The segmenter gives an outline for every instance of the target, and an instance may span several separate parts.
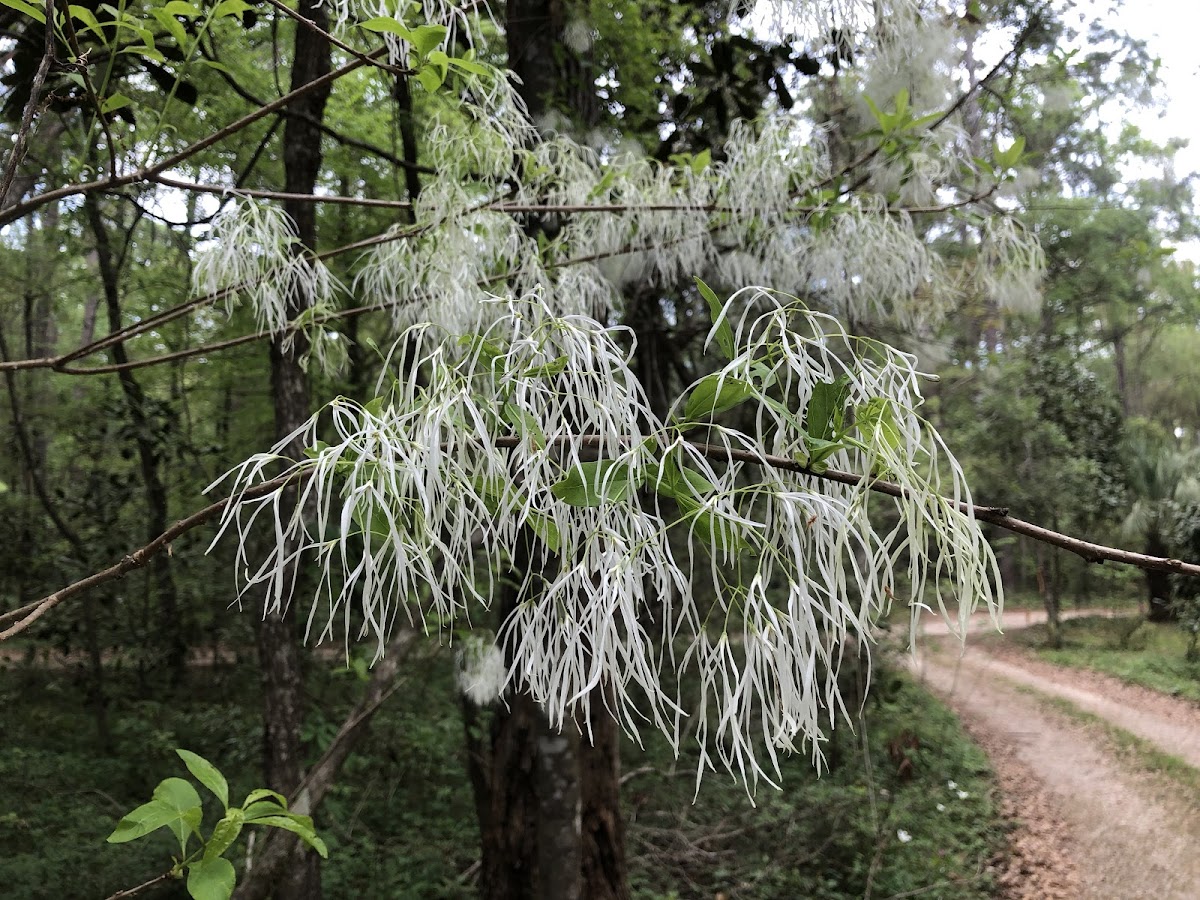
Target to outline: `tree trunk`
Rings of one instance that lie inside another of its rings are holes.
[[[289,796],[300,787],[303,775],[303,752],[300,734],[304,715],[304,676],[294,616],[285,614],[293,606],[286,601],[278,614],[264,615],[258,625],[257,642],[263,674],[264,728],[264,773],[268,786]],[[295,101],[289,109],[302,115],[289,116],[284,127],[283,148],[286,192],[305,196],[314,193],[322,160],[320,126],[329,92],[327,87],[310,92]],[[300,361],[307,348],[303,335],[297,334],[288,348],[279,337],[272,339],[270,350],[271,378],[277,440],[293,432],[310,416],[310,399],[306,376]],[[292,840],[292,861],[284,867],[274,892],[277,900],[318,900],[321,896],[319,857]],[[330,46],[326,37],[300,25],[296,29],[291,86],[294,90],[330,72]],[[315,205],[289,200],[283,205],[296,227],[300,254],[309,251],[316,243]],[[296,12],[328,31],[327,7],[313,0],[300,0]],[[312,303],[312,297],[296,295],[289,298],[289,319],[293,319]],[[302,458],[303,446],[288,446],[284,453],[294,459]],[[288,493],[282,515],[297,501],[294,489]]]
[[[516,694],[493,712],[488,778],[472,777],[476,791],[485,786],[489,796],[476,807],[488,809],[486,820],[481,821],[482,857],[481,894],[489,900],[629,896],[619,805],[619,731],[601,702],[593,713],[595,745],[570,733],[551,733],[540,710],[526,694]],[[584,125],[595,119],[595,90],[586,62],[578,59],[562,44],[563,6],[555,0],[515,0],[507,5],[509,67],[520,77],[521,92],[535,123],[557,106],[580,112]],[[505,587],[499,605],[499,623],[503,623],[522,599]]]
[[[169,516],[167,490],[161,474],[161,458],[155,436],[156,422],[144,391],[132,370],[121,370],[118,377],[133,434],[133,440],[138,457],[146,504],[146,541],[152,541],[167,529]],[[156,592],[159,611],[159,644],[164,654],[165,662],[177,685],[186,677],[187,642],[184,636],[186,632],[169,554],[157,554],[150,563],[150,573]],[[118,331],[123,327],[119,281],[119,263],[111,245],[108,229],[103,219],[98,194],[87,194],[84,199],[84,205],[95,242],[95,257],[101,283],[110,331]],[[113,362],[121,365],[129,361],[123,342],[118,341],[109,348]]]
[[[625,853],[625,825],[620,806],[620,726],[604,703],[599,690],[595,689],[589,697],[593,743],[580,753],[580,779],[582,839],[583,900],[627,900],[631,897]]]
[[[1169,573],[1155,570],[1144,570],[1148,594],[1148,621],[1158,623],[1175,621],[1177,616],[1172,606],[1172,587]],[[1170,555],[1164,539],[1157,531],[1152,531],[1148,539],[1145,551],[1148,555],[1162,557]]]

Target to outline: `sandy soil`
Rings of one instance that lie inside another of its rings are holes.
[[[1048,709],[1016,686],[1021,685],[1066,699],[1200,766],[1200,711],[1192,704],[1130,686],[1103,676],[1058,668],[1017,653],[999,659],[972,648],[959,660],[954,652],[924,653],[916,666],[929,685],[944,695],[994,762],[1009,814],[1019,822],[1012,839],[1012,856],[999,878],[1009,898],[1062,898],[1194,900],[1200,897],[1200,807],[1195,796],[1154,776],[1135,773],[1112,757],[1101,736]]]

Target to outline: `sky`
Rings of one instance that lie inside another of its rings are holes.
[[[1160,143],[1174,137],[1189,139],[1190,145],[1177,156],[1177,174],[1181,177],[1192,172],[1200,172],[1200,56],[1196,51],[1196,36],[1200,28],[1200,5],[1193,0],[1126,0],[1122,8],[1112,12],[1110,0],[1090,0],[1080,4],[1080,12],[1097,17],[1135,38],[1145,40],[1151,53],[1161,58],[1163,68],[1160,74],[1164,83],[1160,91],[1166,107],[1159,113],[1147,111],[1133,117],[1146,136]]]

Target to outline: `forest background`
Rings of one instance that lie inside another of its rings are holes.
[[[206,756],[241,793],[263,785],[287,794],[327,840],[330,861],[273,832],[235,850],[240,896],[694,896],[889,896],[938,884],[956,896],[988,896],[989,863],[1004,845],[983,759],[940,707],[875,656],[870,704],[860,662],[842,667],[839,688],[862,728],[832,730],[821,780],[804,754],[785,763],[782,793],[705,780],[693,802],[694,750],[623,740],[616,722],[600,716],[592,742],[547,726],[533,703],[479,704],[464,693],[448,631],[394,628],[381,662],[371,642],[322,654],[303,644],[306,598],[284,619],[260,616],[261,592],[238,598],[234,541],[210,545],[210,527],[183,531],[139,570],[43,608],[39,599],[117,562],[214,498],[203,492],[225,472],[289,436],[335,396],[368,405],[387,377],[413,364],[387,348],[428,307],[458,317],[484,294],[544,282],[627,332],[630,366],[656,415],[718,366],[705,342],[715,325],[697,275],[724,297],[753,282],[793,293],[860,333],[917,354],[929,418],[961,462],[976,499],[1052,529],[1162,557],[1200,558],[1200,510],[1192,496],[1200,405],[1200,314],[1195,267],[1174,249],[1196,238],[1191,178],[1174,172],[1177,144],[1158,145],[1121,119],[1158,101],[1155,57],[1142,42],[1076,16],[1073,3],[804,4],[751,10],[720,3],[655,4],[515,2],[489,10],[438,3],[361,9],[314,3],[31,4],[10,0],[2,8],[4,115],[13,140],[4,175],[0,365],[5,382],[0,496],[3,736],[0,876],[23,896],[109,896],[171,866],[168,835],[121,848],[101,845],[118,820],[180,767],[176,747]],[[1152,618],[1196,636],[1196,589],[1165,571],[1100,567],[999,528],[989,533],[1010,602],[1061,605],[1140,598]],[[455,232],[434,225],[471,209],[511,221],[517,250],[492,251],[479,221]],[[328,282],[253,268],[280,247]],[[583,148],[595,177],[575,195],[569,147]],[[493,636],[519,592],[473,621]],[[946,815],[932,787],[950,780],[967,795]],[[731,404],[719,420],[752,430],[752,416]],[[385,256],[409,237],[428,254]],[[776,156],[795,166],[773,183]]]

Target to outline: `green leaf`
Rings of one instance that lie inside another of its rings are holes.
[[[100,112],[104,114],[120,109],[124,108],[133,104],[132,99],[120,93],[116,93],[105,99],[101,105]]]
[[[304,448],[303,452],[306,457],[310,459],[317,459],[330,446],[327,442],[318,440],[313,447]]]
[[[328,858],[328,850],[322,839],[317,836],[312,826],[311,818],[291,814],[284,816],[276,816],[257,819],[254,824],[263,825],[279,828],[295,834],[311,847],[323,858]]]
[[[154,792],[154,799],[161,801],[172,807],[179,817],[166,825],[179,840],[181,854],[186,854],[187,845],[190,835],[199,833],[199,827],[202,817],[201,800],[198,793],[192,784],[181,778],[168,778],[159,783]]]
[[[817,473],[824,472],[827,468],[825,461],[834,453],[847,447],[846,443],[839,441],[832,441],[819,438],[809,435],[805,435],[804,440],[808,454],[807,467]]]
[[[244,808],[244,819],[246,823],[256,822],[260,819],[274,816],[287,814],[286,805],[281,805],[273,799],[269,800],[259,800],[247,803]]]
[[[252,804],[267,798],[272,798],[286,809],[288,802],[286,797],[280,793],[267,788],[260,788],[252,791],[248,794],[243,804],[243,808],[247,808]]]
[[[228,784],[225,778],[215,766],[200,756],[187,750],[177,749],[176,753],[183,761],[191,774],[220,800],[223,808],[228,810],[229,806]]]
[[[236,841],[242,830],[245,823],[245,814],[243,810],[235,807],[229,810],[226,814],[216,825],[205,847],[204,858],[209,859],[220,857]]]
[[[571,468],[563,480],[551,486],[551,492],[558,499],[576,507],[597,507],[606,502],[618,502],[625,499],[636,487],[631,481],[628,464],[614,460],[602,460],[582,463]]]
[[[1001,150],[997,142],[995,150],[996,167],[1001,170],[1015,168],[1022,158],[1025,146],[1025,136],[1018,136],[1007,149]]]
[[[672,453],[663,460],[654,478],[648,480],[659,495],[675,499],[687,512],[698,509],[703,499],[717,492],[717,486],[694,470],[687,467],[680,467]]]
[[[68,11],[72,18],[84,24],[86,30],[91,31],[103,40],[103,31],[97,19],[92,10],[86,7],[77,5],[68,5]]]
[[[376,17],[360,23],[359,27],[375,33],[389,33],[403,38],[411,43],[413,39],[412,31],[393,17]]]
[[[245,0],[221,0],[212,12],[215,18],[238,16],[252,8]]]
[[[458,339],[458,344],[462,347],[470,349],[471,353],[481,360],[491,363],[498,358],[504,355],[504,349],[500,345],[477,334],[465,334]]]
[[[560,532],[554,522],[546,516],[536,513],[531,513],[527,520],[530,527],[546,547],[556,554],[561,553],[562,541]]]
[[[886,447],[897,452],[903,448],[903,439],[896,423],[894,404],[885,398],[876,397],[858,406],[856,410],[856,426],[867,444],[876,448]]]
[[[429,54],[430,62],[434,61],[432,52],[443,43],[448,32],[447,26],[426,24],[416,28],[409,39],[419,55],[423,57]],[[443,52],[442,55],[441,65],[443,80],[445,76],[445,66],[448,61]]]
[[[439,74],[435,69],[428,67],[424,67],[416,73],[417,79],[427,92],[435,94],[444,82],[444,74]]]
[[[195,5],[184,0],[170,0],[162,9],[171,16],[178,16],[187,19],[193,19],[199,17],[200,13]]]
[[[510,403],[506,403],[503,408],[504,419],[514,428],[519,436],[523,438],[529,438],[537,449],[546,447],[546,437],[536,417],[527,410]]]
[[[740,528],[722,517],[714,515],[710,510],[699,510],[691,516],[694,532],[704,541],[710,545],[714,545],[724,550],[739,553],[750,551],[752,548],[742,535]]]
[[[715,293],[697,276],[695,280],[698,289],[708,305],[711,318],[715,327],[715,340],[727,359],[732,359],[735,354],[735,345],[733,331],[728,321],[722,315],[724,306]]]
[[[461,58],[451,57],[448,61],[449,66],[473,74],[487,77],[490,73],[488,67],[475,61]]]
[[[370,534],[380,542],[385,544],[390,541],[392,534],[392,524],[383,510],[375,503],[370,503],[365,507],[356,504],[352,512],[353,519],[363,534]]]
[[[700,380],[692,389],[684,408],[684,419],[689,422],[705,421],[743,402],[756,394],[754,386],[744,380],[718,373],[714,373]]]
[[[157,800],[153,800],[138,807],[123,817],[106,840],[109,843],[125,843],[142,837],[179,819],[180,813],[170,805]]]
[[[170,14],[163,9],[151,9],[152,14],[159,23],[165,28],[178,45],[182,47],[187,41],[186,33],[182,25],[176,17]]]
[[[525,372],[525,376],[532,378],[539,378],[554,377],[564,372],[569,361],[567,356],[562,355],[547,363],[531,368]]]
[[[848,394],[849,376],[844,373],[831,382],[821,382],[815,385],[807,406],[806,415],[806,430],[812,437],[827,441],[831,439],[842,429],[844,420],[844,409]]]
[[[236,875],[232,862],[221,857],[203,859],[188,865],[187,891],[194,900],[230,900],[236,883]]]
[[[44,25],[46,21],[44,11],[29,3],[24,2],[24,0],[0,0],[0,3],[8,7],[26,15]]]

